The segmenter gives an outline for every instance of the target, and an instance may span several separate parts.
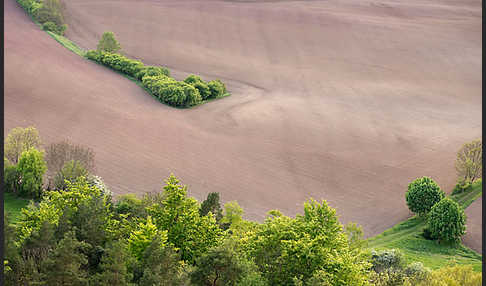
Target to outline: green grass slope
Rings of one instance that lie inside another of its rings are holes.
[[[471,264],[475,271],[481,271],[481,267],[482,257],[476,252],[461,244],[456,245],[444,244],[439,244],[435,241],[427,240],[421,235],[426,223],[425,219],[415,216],[400,223],[380,234],[367,240],[369,249],[379,250],[395,248],[401,250],[404,254],[405,258],[408,263],[416,261],[420,261],[426,266],[432,269],[437,269],[454,262],[461,264]],[[482,182],[478,182],[473,184],[472,190],[459,194],[451,196],[464,210],[476,199],[482,195]]]
[[[10,193],[4,193],[4,210],[8,217],[10,225],[11,224],[15,224],[20,218],[21,213],[21,209],[26,207],[28,205],[29,201],[29,200],[21,198],[18,197]]]

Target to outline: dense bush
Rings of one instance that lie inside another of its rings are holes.
[[[384,270],[392,268],[397,269],[402,269],[404,265],[404,260],[403,253],[395,249],[389,250],[383,250],[378,252],[373,250],[371,254],[372,270],[378,273],[383,272]]]
[[[206,82],[205,82],[198,76],[194,75],[190,75],[183,81],[186,83],[191,85],[196,88],[199,92],[201,96],[202,100],[208,99],[211,95],[211,92]]]
[[[163,67],[151,66],[144,66],[140,71],[135,74],[135,77],[139,80],[143,80],[141,79],[145,76],[165,76],[169,77],[170,76],[170,72],[167,68]]]
[[[440,188],[435,181],[428,177],[423,177],[415,180],[408,185],[408,190],[406,193],[406,201],[408,206],[411,211],[417,214],[422,215],[428,213],[433,206],[438,202],[445,197],[444,193]]]
[[[63,34],[67,27],[65,24],[60,26],[59,26],[54,23],[50,21],[47,21],[49,22],[45,22],[42,26],[42,29],[46,31],[50,31],[60,35],[64,35]]]
[[[220,97],[227,92],[224,84],[218,80],[214,80],[208,83],[204,82],[200,77],[193,75],[189,76],[185,81],[178,81],[170,77],[170,72],[166,67],[146,66],[140,61],[129,59],[119,54],[91,50],[86,53],[86,57],[97,62],[142,81],[143,86],[148,89],[151,93],[163,102],[176,107],[188,107],[198,105],[205,99]]]
[[[463,210],[456,202],[449,198],[445,198],[432,207],[427,220],[427,228],[430,232],[432,238],[439,239],[440,241],[455,242],[459,241],[461,236],[465,234],[465,227],[466,217]]]
[[[226,89],[225,85],[219,80],[213,80],[207,83],[210,90],[211,96],[210,94],[210,98],[217,98],[223,95],[227,92]]]

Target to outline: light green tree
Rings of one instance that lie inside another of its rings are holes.
[[[167,240],[167,231],[158,231],[157,227],[153,224],[151,216],[148,216],[145,222],[140,222],[137,229],[132,232],[128,240],[128,247],[130,251],[133,256],[140,260],[142,257],[144,252],[154,239],[157,235],[164,247]]]
[[[201,217],[199,213],[199,203],[193,198],[187,198],[187,186],[183,186],[179,184],[179,180],[172,175],[165,181],[167,182],[164,191],[165,199],[161,205],[157,204],[147,208],[148,212],[153,218],[159,230],[167,230],[168,234],[168,242],[173,244],[180,252],[183,260],[192,263],[210,248],[217,244],[221,236],[222,232],[212,214]]]
[[[4,156],[13,164],[17,164],[20,156],[23,152],[28,150],[32,148],[40,149],[41,145],[41,140],[38,133],[37,129],[31,126],[25,128],[17,127],[12,129],[5,140],[4,149]]]
[[[274,211],[256,231],[249,232],[242,246],[248,254],[249,257],[253,257],[260,270],[271,285],[291,285],[296,277],[305,284],[319,271],[319,277],[325,276],[330,285],[366,285],[368,277],[367,273],[370,265],[366,258],[350,246],[348,239],[339,222],[334,209],[330,208],[325,201],[321,203],[311,200],[304,205],[304,215],[297,215],[295,219],[290,218]]]
[[[43,176],[46,170],[47,170],[46,163],[43,158],[43,152],[40,151],[34,148],[29,149],[29,150],[22,152],[17,167],[18,174],[20,179],[20,195],[22,196],[31,197],[35,199],[39,199],[42,195],[43,180]]]
[[[98,51],[102,51],[111,53],[115,53],[119,51],[121,47],[117,40],[116,41],[115,36],[113,32],[104,32],[98,44],[97,49]]]
[[[481,178],[482,174],[482,141],[480,139],[464,144],[458,152],[456,161],[455,166],[458,176],[463,181],[471,183],[477,178]]]

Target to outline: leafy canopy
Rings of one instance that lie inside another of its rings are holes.
[[[411,211],[419,215],[423,215],[429,212],[432,207],[438,202],[445,197],[444,193],[440,188],[435,181],[428,177],[424,176],[415,180],[408,185],[408,190],[406,193],[406,201],[408,206]]]

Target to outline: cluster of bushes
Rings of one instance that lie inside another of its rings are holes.
[[[219,80],[214,80],[207,82],[203,81],[199,76],[193,75],[188,76],[184,81],[178,81],[171,77],[168,69],[163,67],[153,66],[145,66],[142,62],[128,58],[115,52],[120,49],[112,33],[106,32],[98,46],[98,50],[91,50],[86,53],[87,58],[102,64],[136,79],[142,82],[143,86],[148,89],[151,93],[163,102],[172,106],[179,107],[188,107],[197,105],[206,100],[218,98],[227,93],[225,85]]]
[[[38,22],[42,25],[42,30],[50,31],[60,35],[63,35],[67,27],[65,23],[64,18],[62,12],[63,7],[60,0],[17,0],[20,5]]]
[[[482,273],[474,271],[470,265],[453,265],[444,267],[434,271],[429,269],[419,262],[414,262],[406,265],[403,254],[398,250],[392,249],[390,250],[372,251],[371,255],[372,271],[370,277],[371,285],[380,286],[416,286],[447,285],[476,286],[482,285]]]
[[[447,198],[435,181],[428,177],[423,177],[415,180],[409,184],[406,194],[406,200],[410,210],[415,213],[427,219],[427,226],[423,233],[425,238],[430,239],[447,242],[458,242],[465,231],[466,216],[462,208],[454,200]]]

